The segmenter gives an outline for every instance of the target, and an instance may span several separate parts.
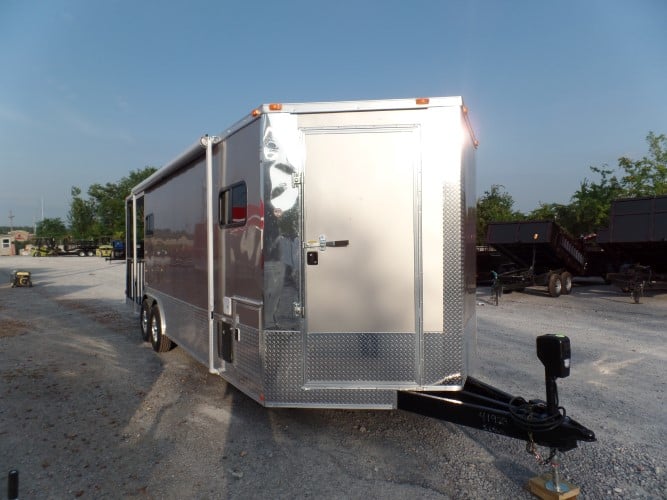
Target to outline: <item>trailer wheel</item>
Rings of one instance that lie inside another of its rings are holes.
[[[140,328],[142,340],[146,342],[150,341],[150,331],[149,327],[150,313],[150,308],[148,300],[144,299],[141,304],[140,314],[139,318],[140,322]]]
[[[83,257],[87,256],[86,255],[85,251],[81,250],[78,252],[78,256]]]
[[[567,295],[571,293],[572,287],[572,274],[566,271],[562,273],[561,273],[560,277],[562,286],[562,294]]]
[[[554,273],[549,276],[548,285],[549,294],[553,297],[559,297],[561,293],[562,289],[562,284],[561,279],[559,275]]]
[[[87,252],[87,256],[91,257],[95,255],[94,251],[90,250]]]
[[[169,351],[172,347],[172,341],[167,336],[162,333],[162,327],[160,310],[156,302],[151,308],[149,324],[150,328],[150,339],[152,346],[155,351],[160,353]]]

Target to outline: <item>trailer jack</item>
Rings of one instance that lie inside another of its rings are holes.
[[[578,441],[592,442],[596,441],[594,432],[567,416],[564,409],[558,406],[558,397],[556,379],[567,377],[570,371],[570,347],[569,338],[563,335],[542,335],[536,340],[538,357],[545,367],[546,401],[538,400],[527,401],[521,397],[515,397],[469,376],[462,390],[449,392],[437,391],[423,392],[399,391],[397,405],[399,409],[526,441],[528,451],[539,459],[536,449],[537,445],[551,448],[551,455],[542,463],[551,465],[554,471],[551,482],[546,488],[559,492],[564,486],[559,483],[556,457],[558,452],[565,452],[576,448]]]

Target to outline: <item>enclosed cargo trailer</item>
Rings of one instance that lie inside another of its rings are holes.
[[[134,234],[135,241],[143,239],[143,271],[133,264],[128,275],[143,293],[128,285],[128,297],[142,307],[145,329],[160,329],[154,345],[165,350],[171,340],[255,399],[267,406],[395,407],[397,389],[461,389],[475,355],[474,210],[473,140],[461,98],[436,98],[422,104],[414,100],[397,100],[264,106],[217,137],[205,137],[187,152],[131,190],[130,209],[142,205],[144,234]]]
[[[139,313],[142,336],[160,353],[177,345],[259,403],[271,407],[406,409],[563,450],[574,448],[579,440],[594,441],[594,434],[552,406],[512,397],[471,377],[476,345],[474,152],[476,144],[461,97],[263,105],[218,136],[204,136],[187,151],[132,189],[127,201],[127,299]],[[538,346],[538,357],[553,367],[569,365],[569,339],[556,337]]]

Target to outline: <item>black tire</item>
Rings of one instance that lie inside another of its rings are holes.
[[[562,286],[562,291],[560,292],[564,295],[568,295],[571,293],[572,289],[572,274],[566,271],[562,273],[561,273],[560,277]]]
[[[94,251],[89,250],[87,253],[87,256],[91,257],[94,256],[95,256],[95,255]]]
[[[156,352],[161,353],[169,351],[173,346],[172,341],[167,336],[162,333],[162,324],[160,311],[156,302],[150,309],[150,321],[149,319],[150,337],[151,345]]]
[[[140,326],[141,337],[143,341],[148,342],[150,339],[150,308],[148,300],[144,299],[141,305],[139,320]]]
[[[78,253],[78,256],[83,257],[87,256],[86,255],[86,252],[82,250],[81,249]]]
[[[561,279],[559,275],[554,273],[549,276],[548,281],[548,289],[551,296],[555,298],[560,296],[562,289],[562,284]]]

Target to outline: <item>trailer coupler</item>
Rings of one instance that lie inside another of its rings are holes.
[[[515,397],[469,376],[462,390],[458,391],[399,391],[397,397],[397,408],[430,417],[526,441],[530,447],[539,445],[563,452],[576,448],[578,441],[592,442],[596,440],[594,432],[567,416],[564,409],[558,406],[556,378],[568,376],[570,356],[569,339],[561,335],[544,335],[537,338],[538,357],[545,364],[545,373],[547,401],[537,400],[526,401],[523,397]]]

